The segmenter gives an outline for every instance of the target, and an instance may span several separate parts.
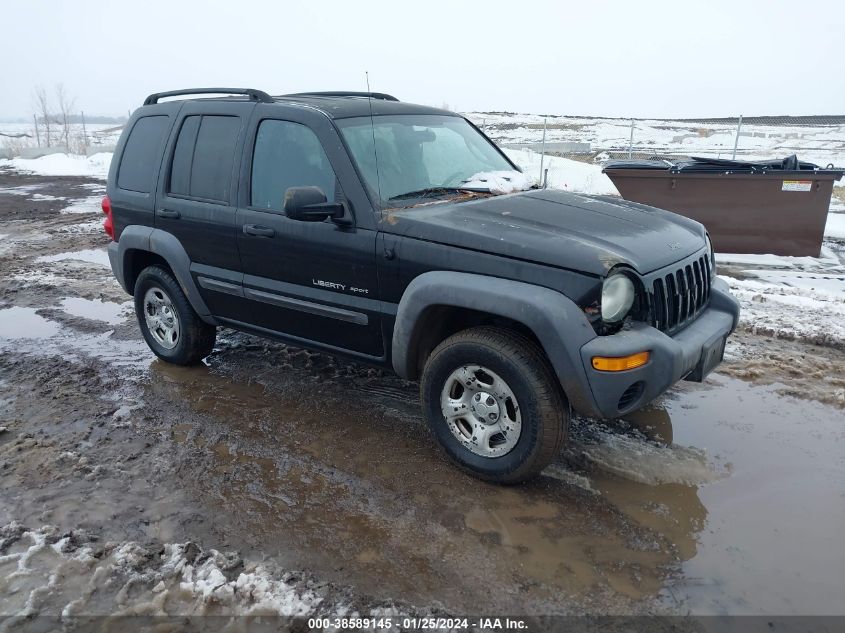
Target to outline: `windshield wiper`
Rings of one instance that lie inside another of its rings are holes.
[[[388,199],[390,201],[402,200],[412,198],[425,198],[434,195],[456,193],[469,191],[470,192],[487,192],[490,190],[483,189],[460,187],[449,187],[439,186],[426,188],[399,194]]]

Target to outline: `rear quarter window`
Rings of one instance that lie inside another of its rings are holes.
[[[155,185],[154,180],[156,168],[160,160],[160,154],[163,143],[164,137],[168,129],[169,117],[164,114],[139,118],[131,130],[123,151],[117,177],[117,186],[121,189],[143,193],[149,193],[153,190]]]

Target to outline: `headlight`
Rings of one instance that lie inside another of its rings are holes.
[[[611,323],[618,322],[625,318],[632,306],[635,296],[634,284],[626,274],[617,273],[606,278],[602,287],[601,310],[602,319],[606,322]]]
[[[709,234],[706,234],[706,243],[709,253],[710,265],[712,273],[715,277],[716,269],[715,253]]]

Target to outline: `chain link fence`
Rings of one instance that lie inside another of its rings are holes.
[[[602,163],[614,159],[630,158],[679,160],[695,156],[744,160],[774,160],[794,154],[803,161],[812,162],[822,166],[845,166],[845,116],[768,116],[683,119],[616,119],[592,117],[543,116],[488,112],[468,114],[470,118],[501,146],[516,149],[526,148],[540,152],[545,145],[545,153],[590,163]]]

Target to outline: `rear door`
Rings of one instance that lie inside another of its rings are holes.
[[[256,108],[247,136],[240,201],[237,218],[239,248],[244,275],[243,284],[247,307],[242,320],[290,339],[370,358],[381,358],[384,354],[375,260],[376,235],[371,208],[334,127],[325,115],[308,110],[260,106]],[[289,219],[283,212],[283,200],[288,187],[318,186],[331,201],[343,202],[354,217],[353,226],[338,226],[330,221],[312,222]]]
[[[239,227],[236,220],[236,203],[238,191],[238,173],[248,117],[255,104],[240,102],[186,102],[180,113],[166,153],[167,160],[162,170],[157,197],[155,227],[174,235],[185,249],[191,262],[191,272],[205,301],[215,316],[230,316],[237,312],[237,302],[242,301],[240,287],[242,275],[236,237]]]

